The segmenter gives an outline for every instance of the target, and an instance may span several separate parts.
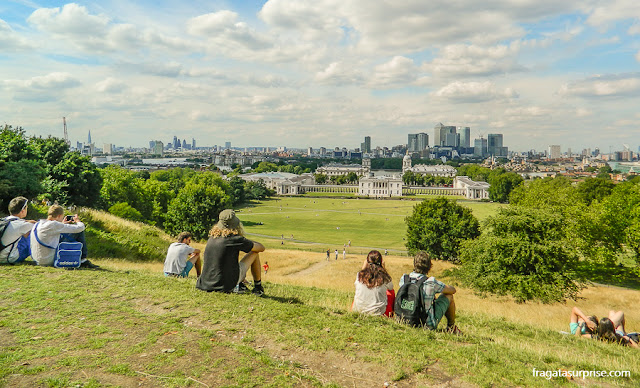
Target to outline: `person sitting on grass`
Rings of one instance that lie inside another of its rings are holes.
[[[234,211],[228,208],[220,213],[218,223],[211,229],[206,247],[203,256],[203,263],[202,274],[198,279],[196,286],[199,290],[209,291],[244,293],[248,291],[245,282],[246,273],[250,268],[254,283],[253,293],[260,296],[265,293],[261,283],[261,267],[259,253],[266,249],[263,245],[245,238],[241,222],[236,216]],[[247,253],[242,259],[238,261],[240,251]]]
[[[164,272],[165,276],[182,277],[188,277],[190,271],[195,266],[197,276],[199,277],[201,274],[202,267],[200,255],[200,250],[189,246],[192,241],[192,234],[188,232],[181,232],[177,238],[177,242],[172,243],[168,249],[164,265]]]
[[[57,247],[59,242],[82,242],[81,268],[99,268],[99,266],[92,263],[87,259],[87,246],[84,232],[85,226],[80,220],[77,214],[71,217],[70,221],[65,217],[64,210],[60,205],[53,205],[49,208],[47,219],[40,220],[35,224],[31,233],[30,242],[32,257],[39,266],[53,266]]]
[[[355,282],[355,294],[352,306],[352,311],[370,315],[382,315],[389,316],[393,314],[393,302],[395,297],[392,279],[385,268],[382,256],[378,250],[372,250],[368,254],[361,271],[358,272]]]
[[[437,329],[439,323],[444,315],[447,319],[447,331],[457,335],[463,334],[455,324],[456,312],[454,297],[456,290],[453,286],[447,285],[431,276],[424,281],[423,286],[423,305],[426,312],[425,323],[428,328],[432,330]],[[407,276],[411,282],[415,282],[419,281],[428,274],[432,266],[431,259],[428,253],[420,251],[414,256],[414,270]],[[406,274],[400,280],[399,287],[403,286]],[[438,299],[434,297],[439,293]]]
[[[600,320],[596,332],[595,338],[607,342],[615,342],[625,346],[637,348],[639,347],[638,342],[630,338],[627,334],[624,327],[625,321],[624,315],[622,311],[610,311],[609,316]]]
[[[570,334],[572,335],[585,337],[590,338],[594,335],[598,326],[598,320],[596,316],[586,316],[578,307],[573,307],[571,312],[570,321]]]
[[[27,214],[28,208],[28,199],[20,196],[12,199],[9,204],[8,208],[10,215],[4,219],[8,223],[1,236],[1,244],[4,248],[0,253],[0,263],[18,264],[22,262],[30,255],[29,250],[29,241],[28,237],[35,221],[31,220],[24,220]]]

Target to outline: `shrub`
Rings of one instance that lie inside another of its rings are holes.
[[[547,303],[564,300],[568,298],[574,299],[584,284],[577,272],[578,258],[567,242],[563,226],[563,218],[559,214],[540,210],[521,208],[501,209],[497,215],[486,220],[484,233],[476,240],[464,243],[461,255],[462,268],[457,272],[465,283],[478,291],[499,294],[510,294],[519,301],[538,300]]]
[[[108,209],[109,213],[110,213],[119,217],[134,221],[139,221],[141,222],[145,220],[143,216],[139,211],[132,207],[126,202],[121,202],[112,206]]]
[[[421,250],[428,252],[434,258],[451,261],[458,262],[458,252],[461,241],[475,238],[480,235],[479,222],[472,214],[471,209],[458,205],[455,201],[442,198],[425,200],[414,207],[412,214],[405,219],[407,224],[407,240],[406,245],[411,254]]]

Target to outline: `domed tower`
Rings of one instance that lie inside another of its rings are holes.
[[[407,171],[411,170],[412,166],[412,161],[408,151],[407,152],[403,159],[402,168],[402,172],[403,174]]]

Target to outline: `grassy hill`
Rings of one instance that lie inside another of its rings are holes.
[[[90,249],[103,271],[68,271],[30,266],[0,266],[0,386],[98,387],[103,386],[315,387],[438,386],[636,386],[640,376],[640,354],[639,350],[561,335],[559,330],[568,330],[569,305],[516,304],[509,298],[482,298],[460,287],[456,296],[460,327],[466,334],[461,337],[407,327],[385,318],[362,317],[349,311],[355,275],[364,257],[350,253],[345,259],[326,261],[324,253],[271,249],[261,256],[272,266],[265,278],[266,298],[200,292],[194,288],[195,278],[182,279],[166,278],[161,274],[163,255],[170,238],[153,227],[118,219],[100,212],[90,211],[82,214],[89,221]],[[640,330],[639,291],[594,285],[583,292],[577,305],[586,312],[604,316],[609,308],[626,311],[628,330]],[[547,379],[532,375],[534,370],[582,370],[631,371],[631,377],[588,378],[570,381],[564,378]],[[389,256],[385,260],[396,285],[401,274],[411,268],[407,257]],[[438,276],[451,265],[437,261],[433,273]]]

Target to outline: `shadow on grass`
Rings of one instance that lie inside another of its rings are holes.
[[[302,305],[303,303],[301,300],[295,297],[281,297],[275,296],[263,295],[262,298],[267,299],[273,300],[281,303],[288,304]]]
[[[620,265],[612,267],[603,267],[599,268],[587,267],[580,268],[579,273],[583,275],[588,280],[595,283],[626,288],[636,290],[640,290],[640,276],[638,268]]]

